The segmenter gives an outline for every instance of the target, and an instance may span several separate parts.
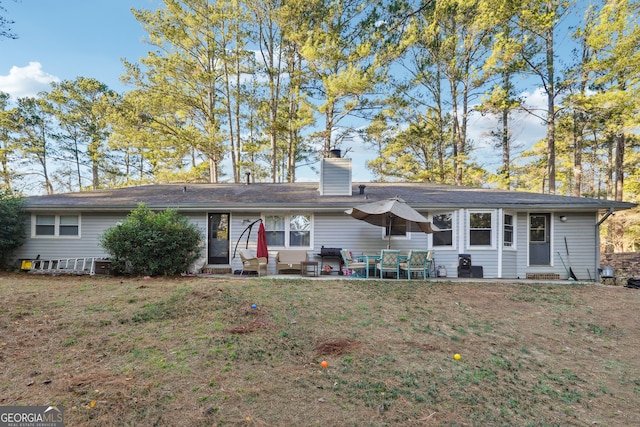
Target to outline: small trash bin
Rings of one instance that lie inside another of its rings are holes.
[[[472,269],[471,254],[459,254],[458,277],[464,277],[468,278],[472,277]]]

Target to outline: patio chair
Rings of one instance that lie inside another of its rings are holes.
[[[396,278],[400,278],[400,264],[399,260],[400,256],[400,250],[391,250],[385,249],[381,251],[381,257],[376,266],[377,270],[380,271],[380,277],[382,279],[385,272],[391,272],[396,274]]]
[[[411,279],[412,273],[418,273],[422,272],[423,280],[426,280],[429,274],[430,261],[428,260],[431,251],[421,250],[410,250],[407,257],[407,260],[400,262],[400,270],[405,271],[407,275],[407,280]]]
[[[435,277],[437,276],[436,272],[435,261],[434,257],[433,250],[428,250],[427,253],[427,277]]]
[[[242,263],[242,274],[246,271],[249,272],[253,271],[258,273],[259,277],[262,269],[267,273],[268,263],[267,258],[263,257],[258,258],[251,250],[246,249],[239,252]]]
[[[365,262],[354,261],[352,258],[352,255],[350,251],[346,249],[342,249],[340,251],[344,265],[346,271],[353,270],[356,277],[365,277],[364,275],[359,273],[358,270],[365,270],[369,265]]]

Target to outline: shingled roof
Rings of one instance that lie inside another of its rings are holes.
[[[354,205],[398,196],[418,210],[428,210],[462,208],[495,208],[557,210],[589,211],[600,210],[621,210],[633,208],[637,204],[607,200],[481,188],[422,183],[382,183],[364,182],[354,183],[351,196],[335,196],[319,195],[319,183],[278,183],[234,184],[172,184],[150,185],[28,197],[26,207],[30,211],[72,210],[85,211],[118,211],[135,209],[141,202],[151,209],[177,208],[181,211],[228,210],[260,211],[266,209],[290,209],[319,211],[336,211],[346,209]]]

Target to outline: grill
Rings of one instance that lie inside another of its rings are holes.
[[[321,250],[321,251],[319,255],[321,257],[340,257],[341,255],[341,249],[343,248],[326,248],[322,245]]]
[[[319,254],[317,254],[321,259],[321,264],[320,268],[321,274],[328,274],[333,273],[342,274],[341,268],[336,269],[338,270],[333,270],[333,267],[327,265],[326,270],[324,265],[326,259],[337,259],[341,267],[342,265],[341,248],[325,248],[323,245]]]

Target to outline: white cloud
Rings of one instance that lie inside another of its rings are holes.
[[[546,116],[547,97],[542,87],[532,92],[524,92],[519,95],[529,111],[533,112],[533,114],[523,111],[513,112],[510,118],[510,130],[513,138],[512,147],[512,160],[517,157],[518,152],[527,149],[545,137],[547,129],[541,117]],[[474,141],[474,157],[481,165],[490,170],[496,169],[502,162],[500,149],[492,148],[495,141],[490,135],[491,131],[499,129],[500,116],[492,114],[482,115],[474,109],[469,116],[468,138]]]
[[[60,82],[59,78],[43,71],[42,66],[39,62],[30,62],[27,66],[23,67],[13,66],[10,70],[8,75],[0,75],[0,91],[8,93],[14,98],[29,96],[36,96],[38,92],[50,89],[50,82]]]

